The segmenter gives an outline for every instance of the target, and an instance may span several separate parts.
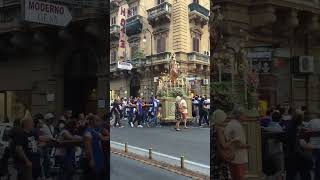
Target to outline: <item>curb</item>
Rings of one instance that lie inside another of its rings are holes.
[[[184,168],[193,172],[201,174],[205,176],[210,176],[210,166],[186,160],[184,160]],[[181,159],[179,158],[168,155],[153,151],[152,154],[152,159],[156,161],[163,162],[172,166],[179,167],[180,167],[181,163]],[[149,150],[133,146],[128,145],[127,148],[130,153],[146,158],[150,157],[149,156]],[[113,141],[110,141],[110,144],[111,148],[121,151],[124,151],[125,148],[125,144]]]

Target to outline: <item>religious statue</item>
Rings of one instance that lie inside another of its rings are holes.
[[[170,70],[170,79],[174,86],[176,83],[177,79],[179,75],[178,63],[176,61],[175,57],[175,53],[172,53],[171,55]]]

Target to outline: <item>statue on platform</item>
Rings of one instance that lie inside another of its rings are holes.
[[[177,81],[177,79],[179,76],[179,74],[178,63],[176,62],[175,53],[172,53],[171,55],[170,70],[170,79],[173,85],[175,85]]]

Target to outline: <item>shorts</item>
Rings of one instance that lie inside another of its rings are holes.
[[[188,115],[188,113],[182,113],[182,117],[183,119],[187,119]]]
[[[231,176],[234,177],[244,177],[246,172],[246,164],[230,164],[230,168]]]

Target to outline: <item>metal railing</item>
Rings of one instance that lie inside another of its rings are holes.
[[[189,5],[189,11],[191,12],[195,11],[198,12],[203,15],[207,17],[209,16],[209,10],[197,3],[192,3],[190,4]]]
[[[188,53],[188,60],[191,61],[201,61],[207,63],[209,63],[210,59],[211,58],[207,55],[202,54],[197,52],[190,52],[192,53]]]
[[[147,10],[148,15],[148,19],[152,19],[163,14],[170,13],[171,13],[172,7],[172,5],[171,4],[167,2],[164,2],[152,8]]]

